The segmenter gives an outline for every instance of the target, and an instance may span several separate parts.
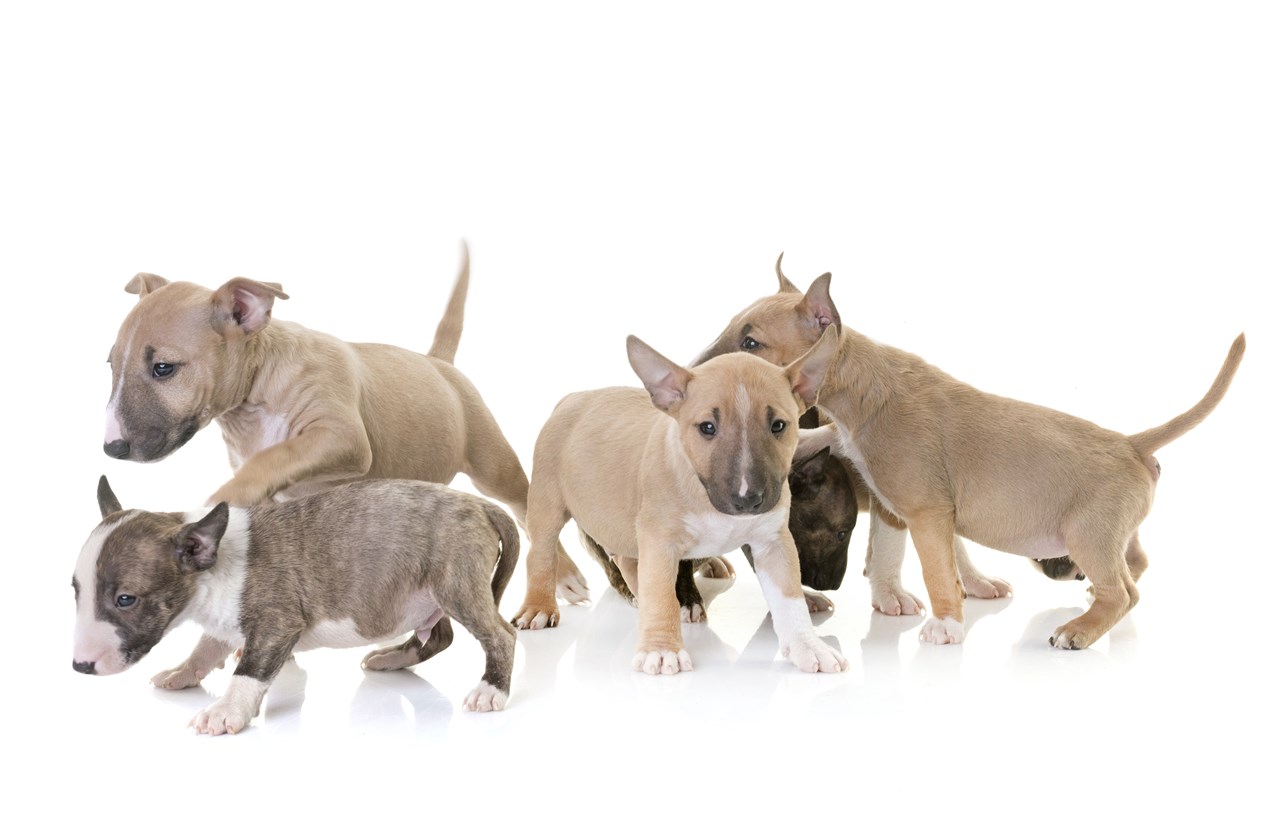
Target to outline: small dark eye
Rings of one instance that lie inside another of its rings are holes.
[[[837,540],[841,541],[845,540],[848,536],[848,532],[846,530],[842,530],[837,532]]]
[[[169,363],[159,362],[152,365],[152,374],[154,378],[165,378],[171,376],[176,369],[175,365]]]
[[[708,437],[714,436],[716,433],[716,425],[712,422],[706,421],[698,424],[698,428],[701,434]]]
[[[127,608],[132,606],[136,603],[137,599],[135,596],[124,594],[120,594],[115,598],[115,603],[118,608]]]
[[[779,435],[784,432],[788,424],[783,420],[778,419],[772,422],[771,426],[771,430],[773,434]]]
[[[747,336],[741,341],[741,349],[748,351],[753,351],[760,348],[761,344],[751,337]]]

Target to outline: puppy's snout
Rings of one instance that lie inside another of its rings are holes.
[[[126,459],[129,455],[131,449],[129,441],[122,439],[118,439],[104,444],[103,448],[106,455],[116,459]]]
[[[96,673],[95,661],[77,661],[73,660],[73,669],[77,672],[90,675],[95,675]]]
[[[745,495],[734,495],[732,499],[733,505],[738,513],[756,513],[763,502],[763,492],[755,492]]]

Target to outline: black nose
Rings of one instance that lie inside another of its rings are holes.
[[[754,513],[757,508],[761,505],[763,499],[763,495],[760,491],[746,496],[736,495],[732,498],[733,505],[738,513]]]
[[[126,459],[130,451],[130,444],[127,440],[119,439],[104,444],[103,448],[105,453],[112,458],[121,459]]]
[[[95,675],[95,662],[91,661],[82,662],[73,660],[73,669],[77,672],[90,675]]]

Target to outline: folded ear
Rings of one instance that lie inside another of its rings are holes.
[[[126,292],[143,296],[152,292],[163,286],[167,285],[169,281],[157,275],[142,272],[135,275],[124,288]]]
[[[830,288],[831,273],[827,272],[820,276],[813,282],[800,305],[800,309],[809,325],[816,326],[823,330],[832,325],[841,327],[841,320],[838,312],[830,296]]]
[[[102,475],[99,480],[97,492],[97,497],[101,514],[103,519],[111,514],[122,511],[122,507],[112,490],[105,475]]]
[[[656,407],[668,413],[673,413],[685,396],[687,385],[692,377],[691,373],[663,356],[632,334],[627,338],[627,351],[630,364],[649,392]]]
[[[203,519],[185,526],[180,530],[175,541],[175,555],[180,571],[185,574],[208,569],[215,564],[218,547],[227,527],[229,511],[227,502],[220,502]]]
[[[807,407],[815,404],[818,392],[827,373],[837,354],[838,342],[838,328],[831,324],[823,333],[815,345],[786,368],[785,373],[791,385],[792,390]]]
[[[214,293],[213,303],[217,311],[217,321],[222,333],[231,328],[237,328],[247,335],[251,335],[266,327],[271,318],[274,299],[287,299],[288,295],[282,290],[281,284],[260,282],[241,277],[236,277],[227,282]]]

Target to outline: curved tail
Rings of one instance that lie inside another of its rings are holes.
[[[437,327],[432,345],[426,354],[453,364],[462,331],[465,306],[469,282],[469,255],[466,241],[464,241],[462,265],[445,312]]]
[[[1245,349],[1245,337],[1242,332],[1233,342],[1226,359],[1210,389],[1200,401],[1189,410],[1162,425],[1128,437],[1133,447],[1144,457],[1174,440],[1196,426],[1211,413],[1224,396],[1242,359]]]
[[[519,559],[520,538],[516,524],[506,512],[493,504],[485,503],[485,509],[487,516],[501,539],[501,551],[493,577],[491,587],[496,606],[500,601]]]

